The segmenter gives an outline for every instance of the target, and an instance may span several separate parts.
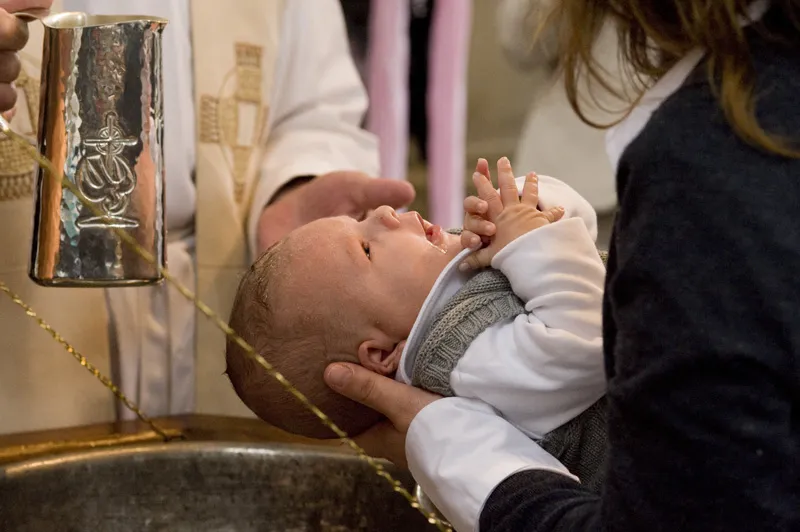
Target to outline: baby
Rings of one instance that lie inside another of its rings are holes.
[[[357,435],[382,420],[379,414],[331,391],[322,380],[325,367],[333,361],[351,362],[442,395],[476,398],[490,404],[498,413],[561,460],[582,482],[600,486],[605,452],[604,379],[601,330],[601,303],[605,269],[595,246],[596,216],[591,206],[570,187],[552,178],[532,174],[516,181],[507,158],[498,162],[499,195],[487,177],[475,174],[480,198],[468,198],[464,238],[430,223],[414,212],[399,214],[389,207],[380,207],[361,222],[347,217],[322,219],[299,228],[264,254],[242,278],[229,325],[349,435]],[[239,397],[260,418],[284,430],[313,438],[336,437],[233,342],[227,343],[227,373]],[[474,231],[489,244],[475,253],[461,244],[476,238]],[[463,269],[466,259],[485,269]]]

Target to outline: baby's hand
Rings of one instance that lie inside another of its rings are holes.
[[[464,229],[472,234],[468,235],[469,243],[474,243],[473,236],[481,235],[486,237],[484,228],[495,233],[490,238],[489,245],[471,254],[460,266],[462,270],[488,267],[496,254],[515,239],[529,232],[560,219],[564,213],[564,208],[558,207],[543,212],[538,209],[538,179],[535,173],[527,174],[521,197],[519,197],[513,172],[509,161],[505,157],[498,161],[498,177],[499,193],[495,190],[489,177],[477,172],[474,177],[479,199],[469,201],[469,208],[465,200],[466,217]],[[485,214],[481,215],[482,205],[481,201],[485,203]],[[462,232],[462,244],[465,239]],[[488,227],[487,222],[491,223],[492,227]]]

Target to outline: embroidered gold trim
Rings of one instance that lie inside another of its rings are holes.
[[[250,146],[238,146],[232,147],[234,166],[234,189],[235,199],[237,203],[241,202],[244,196],[245,186],[244,177],[254,149]]]
[[[245,200],[248,184],[247,179],[251,161],[262,138],[268,115],[268,106],[264,104],[263,91],[263,47],[246,43],[236,43],[234,47],[235,65],[223,78],[217,96],[201,95],[199,113],[199,138],[201,143],[219,145],[229,169],[234,188],[234,197],[237,204],[241,204]],[[248,138],[241,138],[243,132],[239,132],[241,117],[252,113],[255,118],[253,130]]]
[[[221,142],[221,133],[218,122],[219,110],[219,99],[215,97],[207,95],[202,95],[200,99],[199,120],[199,137],[201,143],[217,144]]]
[[[239,114],[239,105],[236,99],[231,98],[221,99],[218,105],[218,120],[222,136],[221,140],[229,146],[238,144]]]
[[[31,196],[33,189],[33,183],[34,163],[20,147],[9,139],[4,137],[0,141],[0,202],[16,200]]]
[[[236,43],[237,82],[236,98],[241,101],[260,104],[262,100],[262,62],[263,50],[261,47],[243,43]]]
[[[33,134],[36,133],[38,126],[38,112],[40,100],[40,84],[32,78],[23,69],[15,83],[22,92],[25,98],[28,110],[29,119]]]
[[[0,202],[11,201],[26,198],[31,196],[33,191],[33,173],[31,172],[23,175],[11,176],[4,176],[0,177]]]

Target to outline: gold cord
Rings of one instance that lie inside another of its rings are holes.
[[[328,428],[347,444],[358,456],[372,467],[378,476],[386,480],[393,490],[405,498],[412,508],[416,509],[425,516],[429,523],[435,525],[441,532],[453,532],[449,524],[423,509],[415,497],[404,488],[381,464],[368,454],[324,413],[317,407],[300,391],[234,331],[209,307],[195,296],[193,292],[184,286],[166,269],[158,265],[153,255],[138,244],[135,239],[121,229],[111,226],[112,230],[117,236],[146,261],[157,268],[160,274],[202,313],[258,363],[290,393],[308,409]],[[12,140],[17,143],[55,179],[60,179],[63,188],[67,189],[87,208],[96,216],[105,219],[106,215],[95,205],[85,198],[76,185],[69,180],[44,157],[38,151],[29,141],[8,127],[2,127],[2,132]],[[106,379],[113,388],[103,382],[111,390],[118,389],[110,380]],[[86,366],[86,358],[80,357],[81,364]],[[126,407],[131,407],[123,401]]]
[[[61,345],[85,368],[108,389],[130,410],[136,414],[138,418],[146,424],[165,441],[173,439],[152,420],[109,379],[104,375],[57,332],[48,324],[28,305],[0,279],[0,290],[24,310],[26,314],[37,322],[42,329],[52,336],[55,341]]]

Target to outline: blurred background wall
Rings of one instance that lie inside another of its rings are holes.
[[[468,50],[466,82],[466,107],[467,119],[464,152],[464,177],[467,193],[472,192],[471,175],[477,158],[485,157],[493,164],[499,157],[508,156],[513,163],[521,158],[528,164],[533,164],[529,153],[519,153],[526,142],[536,142],[530,131],[531,109],[535,102],[544,101],[546,105],[558,105],[560,113],[565,113],[566,100],[552,103],[553,98],[547,94],[559,80],[552,77],[552,65],[543,59],[540,63],[534,61],[523,68],[510,59],[500,34],[511,30],[498,24],[498,9],[502,4],[519,6],[543,4],[548,0],[453,0],[471,3],[471,24]],[[407,3],[411,12],[409,19],[409,135],[407,179],[415,185],[418,195],[412,208],[428,216],[428,170],[419,136],[420,129],[424,129],[424,87],[426,63],[423,51],[429,45],[431,20],[424,20],[430,9],[436,9],[436,3],[422,0],[379,0],[383,2]],[[341,0],[345,11],[353,54],[365,83],[369,85],[368,67],[370,0]],[[613,187],[609,170],[602,169],[608,175],[597,177],[607,180],[599,185],[603,192],[599,196],[591,189],[588,194],[598,213],[600,229],[598,244],[601,248],[607,247],[614,210]],[[571,123],[559,132],[558,123],[544,134],[551,137],[575,135],[571,128],[589,136],[595,152],[602,151],[602,132],[585,131],[573,116]],[[555,160],[580,157],[581,147],[572,145],[564,140],[554,149],[547,148]],[[518,174],[533,170],[561,177],[549,169],[543,171],[541,167],[527,168],[514,165]],[[528,27],[522,25],[514,29],[519,33]],[[585,196],[588,191],[576,186]]]

